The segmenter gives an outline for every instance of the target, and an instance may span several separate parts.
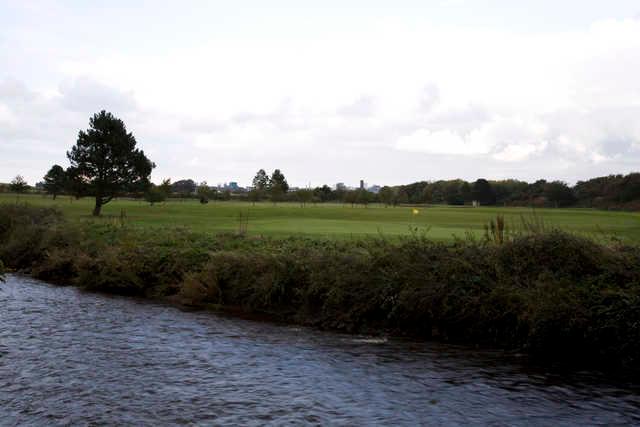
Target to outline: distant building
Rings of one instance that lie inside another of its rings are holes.
[[[237,182],[229,182],[228,187],[229,190],[234,191],[238,191],[240,188]]]
[[[359,185],[360,190],[364,190],[365,186],[364,180],[360,180],[360,187]]]
[[[338,190],[346,190],[346,185],[342,182],[340,182],[336,184],[335,189]]]

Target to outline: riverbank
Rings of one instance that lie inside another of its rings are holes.
[[[59,284],[71,284],[91,290],[164,299],[191,306],[239,310],[245,313],[263,314],[279,320],[350,332],[391,333],[443,341],[523,351],[542,360],[617,370],[637,374],[640,357],[640,247],[613,242],[597,242],[552,229],[511,236],[501,244],[471,238],[450,243],[434,242],[418,234],[391,241],[380,238],[336,241],[298,237],[279,239],[195,233],[186,229],[140,229],[117,223],[69,223],[57,209],[0,204],[0,258],[8,268],[29,273],[37,278]]]

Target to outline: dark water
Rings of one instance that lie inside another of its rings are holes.
[[[613,386],[591,376],[564,378],[525,368],[497,353],[479,352],[441,345],[371,339],[216,316],[209,313],[184,312],[175,308],[137,300],[85,293],[72,288],[59,288],[15,275],[0,285],[0,425],[280,425],[284,424],[359,425],[621,425],[640,424],[640,392],[629,386]]]

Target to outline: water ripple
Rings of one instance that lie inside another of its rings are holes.
[[[185,312],[169,306],[138,300],[86,293],[73,288],[56,287],[23,277],[11,276],[0,288],[0,425],[285,425],[495,425],[640,425],[640,395],[635,387],[609,384],[588,374],[567,378],[538,370],[534,371],[499,353],[433,344],[350,336],[213,315],[209,313]]]

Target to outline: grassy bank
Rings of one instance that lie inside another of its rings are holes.
[[[484,223],[498,214],[503,215],[510,226],[519,227],[521,215],[530,216],[532,209],[522,208],[432,206],[427,208],[420,207],[417,215],[413,215],[410,207],[386,207],[372,204],[368,207],[334,204],[323,204],[302,206],[292,203],[280,203],[276,205],[269,202],[258,203],[254,206],[247,202],[211,202],[205,206],[193,200],[184,201],[174,200],[152,206],[143,201],[117,200],[104,206],[104,218],[96,219],[91,217],[92,203],[90,199],[73,200],[68,197],[59,197],[55,202],[49,197],[33,195],[21,195],[19,201],[43,207],[58,207],[71,222],[86,222],[111,223],[119,221],[122,212],[126,215],[125,221],[129,226],[148,229],[186,227],[195,232],[205,233],[236,232],[239,227],[239,213],[248,218],[247,229],[249,235],[256,236],[286,237],[303,235],[316,238],[347,239],[383,235],[390,238],[409,235],[411,227],[426,231],[429,239],[452,242],[455,236],[463,237],[468,233],[475,233],[478,238],[482,235]],[[585,209],[541,209],[536,212],[549,226],[588,236],[612,235],[630,242],[640,242],[640,213],[620,212]],[[16,195],[0,194],[0,202],[16,203]]]
[[[0,204],[0,258],[8,268],[26,271],[41,279],[62,284],[72,284],[93,290],[168,299],[182,304],[266,314],[285,321],[354,332],[389,332],[431,339],[525,351],[540,358],[638,372],[640,357],[640,248],[619,243],[599,243],[589,239],[553,230],[514,235],[501,245],[474,238],[437,243],[417,233],[400,239],[373,238],[348,240],[314,239],[303,237],[274,238],[198,233],[187,228],[157,229],[123,226],[113,223],[84,223],[65,219],[58,209]]]

